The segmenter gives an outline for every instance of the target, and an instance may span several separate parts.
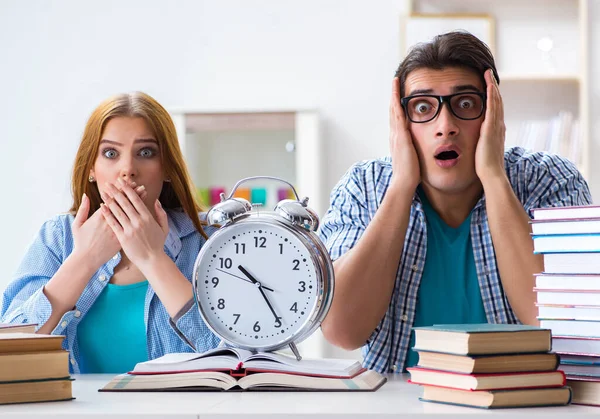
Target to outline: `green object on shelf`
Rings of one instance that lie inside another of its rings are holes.
[[[255,204],[259,204],[266,205],[267,201],[267,192],[266,188],[252,188],[251,191],[251,203]]]
[[[199,188],[197,189],[198,197],[199,201],[202,206],[209,207],[210,205],[210,198],[209,189],[207,188]]]

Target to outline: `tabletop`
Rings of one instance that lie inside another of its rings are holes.
[[[0,405],[0,418],[65,417],[84,416],[88,418],[109,416],[114,419],[152,415],[152,418],[207,418],[221,419],[250,417],[255,418],[284,418],[289,419],[342,417],[346,418],[379,417],[412,417],[427,418],[444,416],[444,418],[468,416],[472,418],[488,416],[512,418],[551,417],[600,417],[600,408],[574,405],[569,406],[489,410],[454,406],[418,401],[422,391],[419,386],[407,383],[408,374],[390,376],[388,382],[375,392],[141,392],[98,392],[114,375],[92,375],[74,375],[73,394],[75,400],[69,401],[7,405]]]

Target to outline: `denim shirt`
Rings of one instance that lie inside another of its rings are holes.
[[[73,250],[74,244],[72,231],[73,215],[63,213],[45,222],[29,248],[12,281],[3,293],[2,300],[1,322],[17,324],[26,323],[37,323],[39,328],[49,319],[52,309],[43,289]],[[192,298],[173,319],[170,316],[149,283],[144,302],[144,317],[146,330],[148,359],[153,359],[168,353],[179,352],[203,352],[218,346],[220,339],[212,333],[203,321]],[[80,358],[77,342],[77,328],[80,321],[90,309],[112,276],[121,259],[120,251],[105,264],[91,277],[73,309],[64,314],[56,327],[51,333],[55,335],[64,335],[63,348],[70,352],[70,373],[79,373]],[[183,211],[167,210],[170,230],[165,243],[164,251],[174,262],[186,278],[191,282],[195,260],[205,240],[195,228],[190,218]],[[204,227],[208,236],[217,230],[213,227]]]
[[[401,373],[409,349],[411,332],[416,312],[418,291],[426,259],[427,243],[427,224],[421,200],[415,191],[410,211],[410,216],[393,292],[389,306],[384,316],[363,347],[364,367],[384,373]],[[391,157],[357,163],[352,166],[331,192],[331,205],[323,219],[318,233],[334,261],[356,245],[381,204],[391,180],[392,172]],[[531,219],[533,208],[579,205],[588,205],[593,202],[587,184],[572,162],[558,156],[539,152],[533,153],[515,146],[505,152],[505,170],[514,192]],[[488,323],[519,323],[518,319],[511,306],[503,289],[489,225],[484,194],[472,210],[470,231],[479,286]]]

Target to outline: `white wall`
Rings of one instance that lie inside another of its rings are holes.
[[[0,173],[3,195],[0,217],[4,222],[0,269],[0,291],[4,289],[33,236],[45,219],[68,209],[70,202],[69,182],[73,159],[87,117],[100,101],[115,93],[136,90],[146,91],[167,107],[214,109],[267,108],[315,108],[321,113],[328,162],[325,181],[328,191],[353,161],[387,153],[387,111],[390,81],[399,59],[399,20],[407,6],[404,1],[328,0],[278,1],[272,0],[180,1],[148,0],[106,1],[50,0],[0,0],[0,111],[3,151],[0,155]]]

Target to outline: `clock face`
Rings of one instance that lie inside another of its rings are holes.
[[[260,349],[270,349],[286,344],[301,331],[313,316],[320,294],[317,270],[307,246],[290,229],[276,223],[246,221],[228,226],[214,234],[202,249],[195,266],[196,286],[196,296],[205,320],[216,333],[226,341],[238,346]]]

